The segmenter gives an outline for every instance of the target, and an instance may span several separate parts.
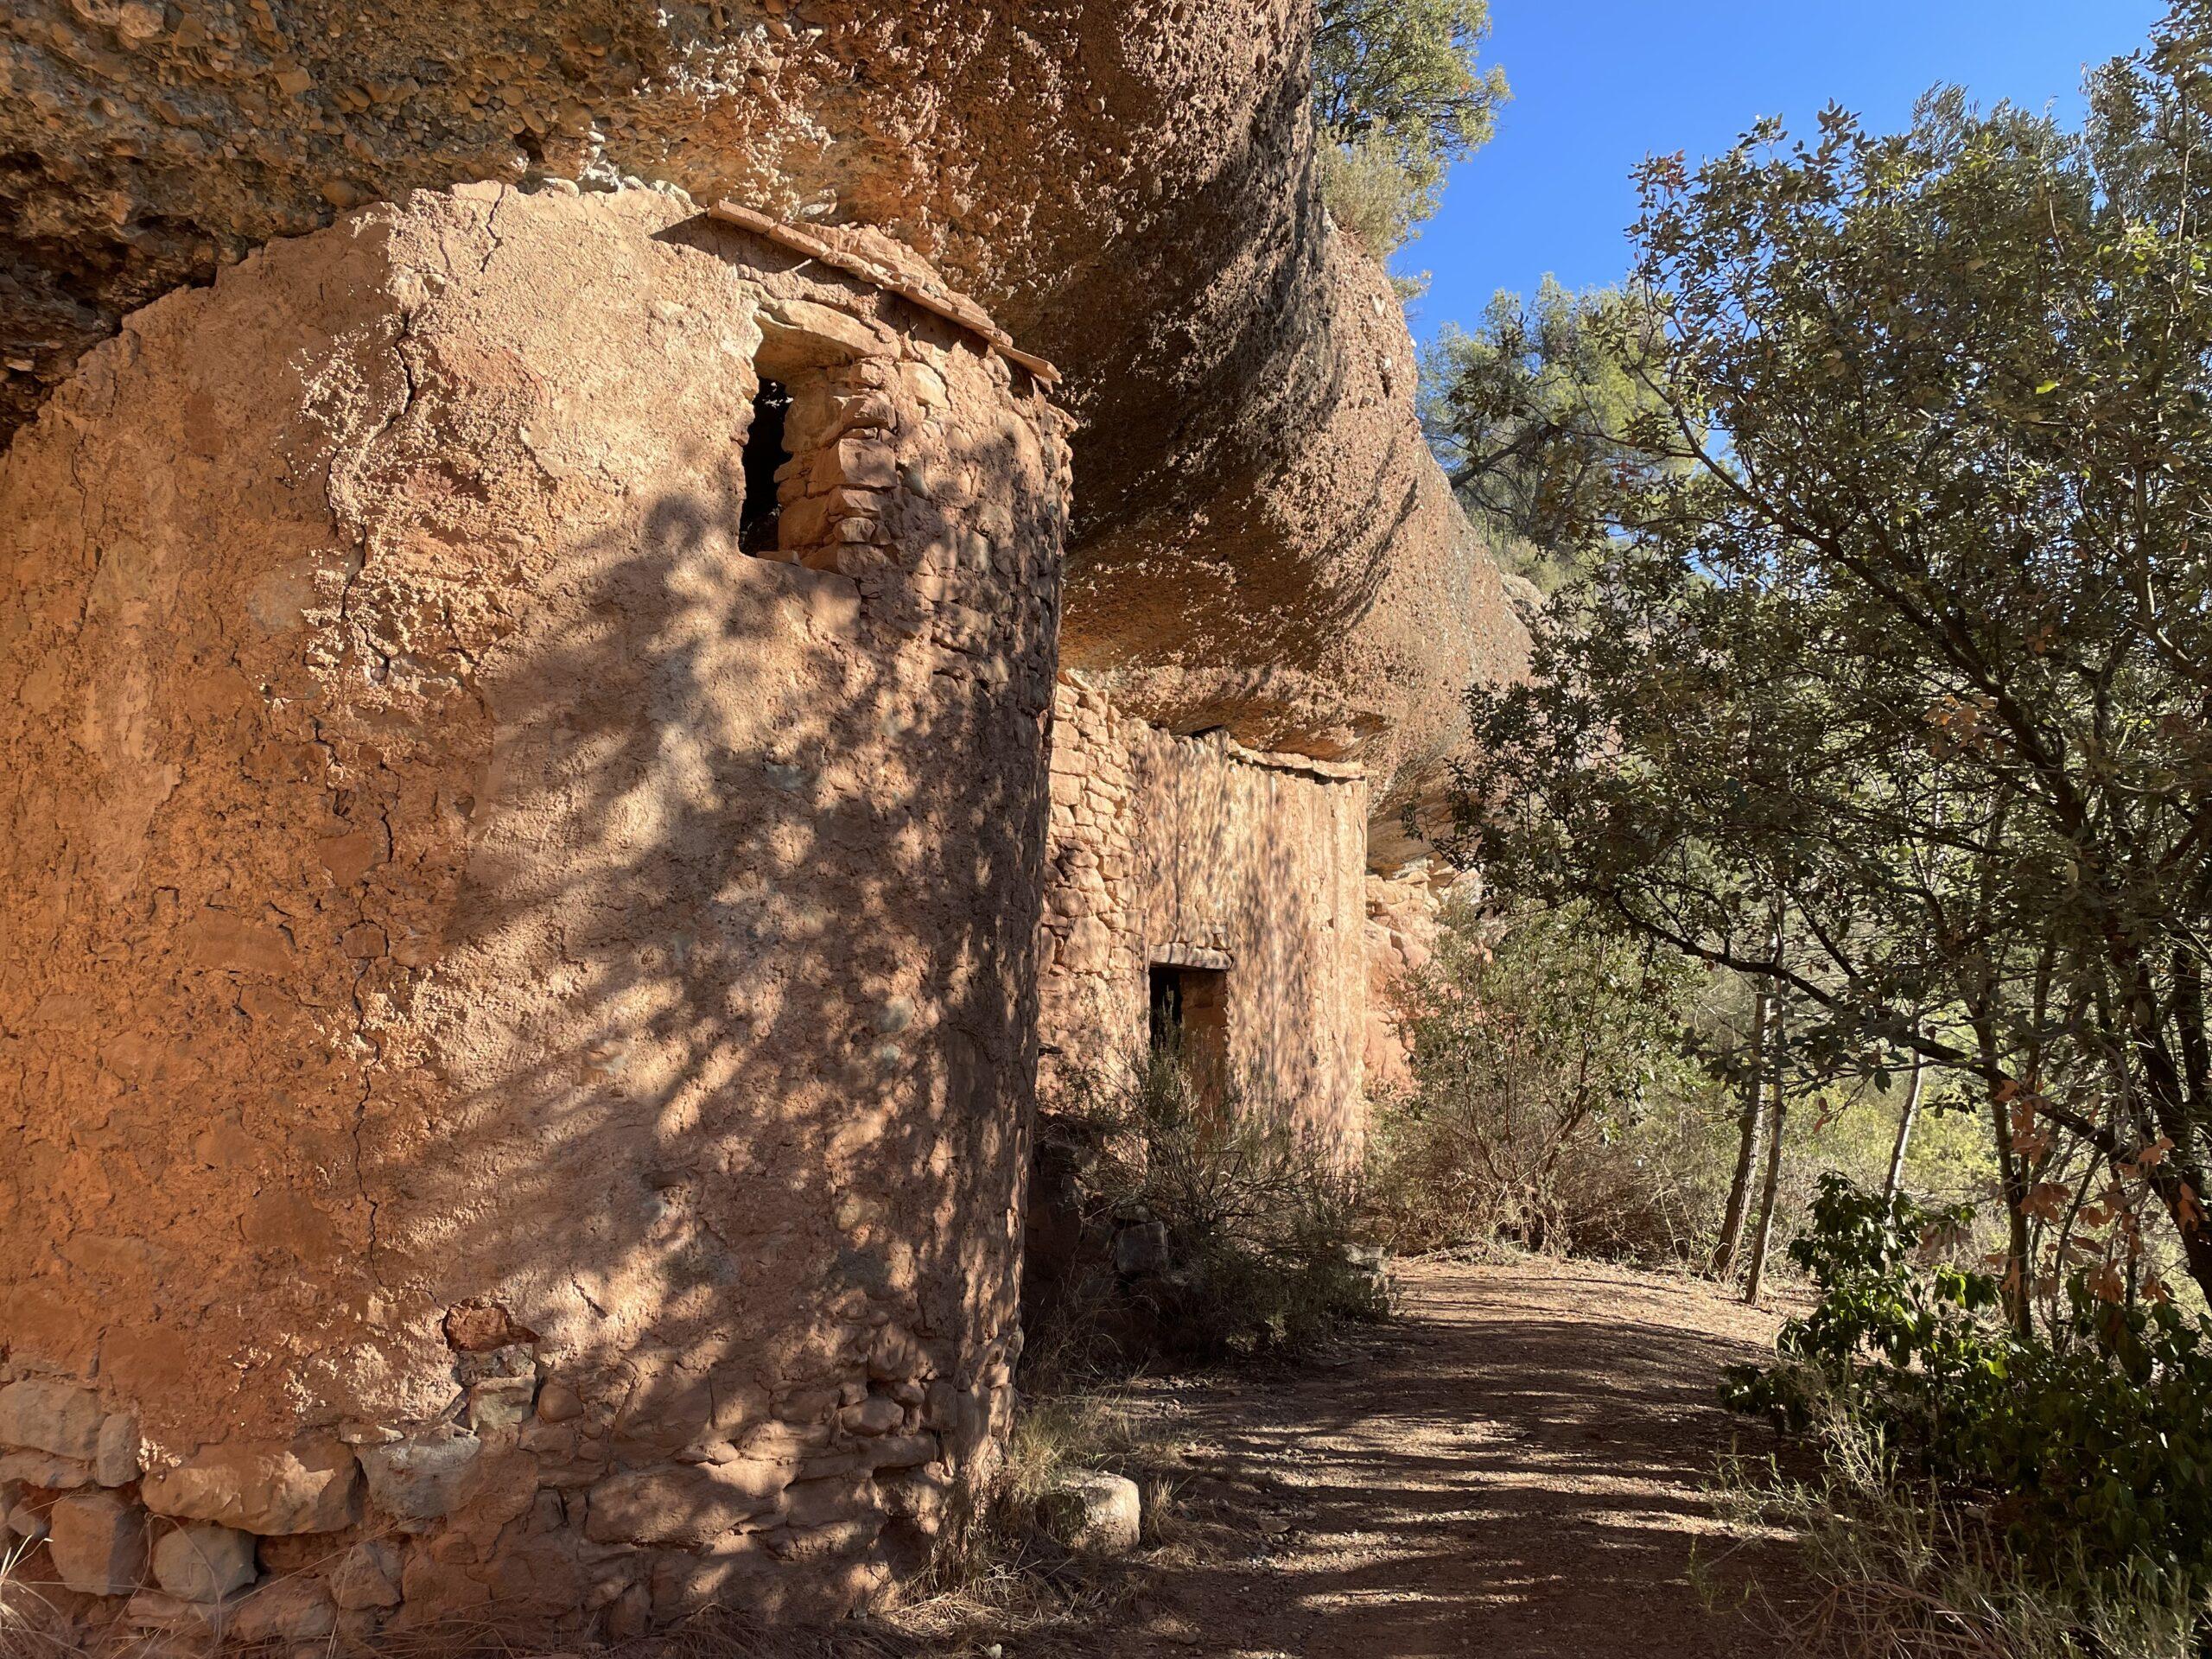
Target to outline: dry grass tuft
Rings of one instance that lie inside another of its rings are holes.
[[[48,1659],[79,1652],[71,1620],[40,1586],[28,1580],[22,1569],[33,1547],[20,1541],[10,1547],[0,1548],[0,1659]]]
[[[1031,1402],[1015,1424],[999,1478],[987,1502],[957,1522],[931,1574],[886,1622],[929,1655],[982,1656],[996,1646],[1031,1659],[1091,1650],[1097,1630],[1130,1624],[1160,1571],[1218,1561],[1250,1548],[1249,1529],[1189,1498],[1181,1452],[1167,1439],[1165,1419],[1129,1395],[1092,1392],[1052,1395]],[[1129,1558],[1110,1560],[1072,1554],[1045,1533],[1036,1522],[1037,1501],[1064,1472],[1104,1469],[1135,1480],[1144,1498],[1140,1550]]]
[[[2020,1560],[1987,1518],[1923,1486],[1899,1482],[1878,1441],[1847,1420],[1821,1426],[1826,1471],[1812,1484],[1786,1478],[1769,1462],[1724,1459],[1713,1490],[1721,1512],[1740,1540],[1783,1532],[1792,1538],[1811,1594],[1785,1608],[1755,1587],[1749,1592],[1756,1608],[1801,1651],[1848,1659],[2202,1659],[2198,1634],[2208,1612],[2183,1586],[2147,1573],[2117,1582]],[[1708,1562],[1698,1575],[1709,1597],[1719,1579]]]

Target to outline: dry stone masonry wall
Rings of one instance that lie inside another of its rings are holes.
[[[129,317],[0,463],[0,1502],[9,1529],[85,1608],[313,1643],[498,1611],[588,1639],[633,1634],[712,1598],[775,1611],[836,1611],[925,1555],[950,1496],[988,1462],[1008,1406],[1047,801],[1046,748],[1069,474],[1062,422],[1029,378],[944,322],[646,191],[594,196],[484,185],[364,209]],[[778,546],[741,553],[744,450],[761,374],[792,388]]]
[[[1229,1068],[1255,1109],[1277,1111],[1298,1127],[1344,1142],[1360,1132],[1367,964],[1363,937],[1367,785],[1357,767],[1248,752],[1221,733],[1179,738],[1116,708],[1099,688],[1068,674],[1058,686],[1051,764],[1052,821],[1040,962],[1046,1089],[1078,1073],[1109,1077],[1142,1052],[1149,1039],[1149,976],[1154,964],[1205,964],[1223,975]]]

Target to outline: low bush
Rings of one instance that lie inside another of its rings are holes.
[[[1725,1462],[1716,1490],[1723,1516],[1750,1536],[1781,1529],[1794,1535],[1796,1570],[1784,1598],[1764,1597],[1796,1651],[1857,1659],[2202,1659],[2202,1594],[2173,1575],[2130,1569],[2094,1579],[2082,1573],[2070,1550],[2037,1560],[2013,1550],[1981,1507],[1962,1503],[1936,1483],[1908,1477],[1879,1435],[1848,1412],[1821,1413],[1815,1432],[1822,1466],[1809,1481],[1783,1478],[1772,1462]],[[1709,1563],[1699,1574],[1719,1586]]]
[[[2127,1300],[2104,1275],[2075,1274],[2056,1328],[2024,1336],[2001,1319],[1997,1281],[1942,1257],[1970,1217],[1873,1193],[1834,1175],[1823,1179],[1808,1230],[1790,1249],[1819,1292],[1814,1311],[1784,1327],[1778,1365],[1733,1373],[1726,1396],[1738,1408],[1768,1412],[1816,1436],[1824,1473],[1811,1488],[1777,1483],[1766,1496],[1806,1525],[1830,1632],[1859,1652],[2197,1655],[2212,1631],[2212,1321],[2186,1316],[2165,1301]]]
[[[1118,1079],[1082,1078],[1041,1122],[1027,1300],[1029,1375],[1055,1381],[1137,1366],[1156,1358],[1203,1362],[1300,1351],[1351,1322],[1382,1319],[1389,1310],[1379,1253],[1363,1245],[1358,1177],[1337,1150],[1288,1127],[1287,1116],[1233,1081],[1202,1087],[1173,1054],[1156,1052]]]
[[[1597,932],[1572,910],[1498,919],[1459,909],[1447,914],[1430,962],[1402,988],[1401,1028],[1408,1044],[1412,1087],[1378,1099],[1369,1161],[1379,1223],[1392,1247],[1410,1251],[1501,1241],[1526,1249],[1668,1263],[1702,1258],[1721,1207],[1729,1154],[1712,1080],[1683,1056],[1683,1039],[1697,982],[1694,971]]]
[[[1325,130],[1316,149],[1316,175],[1324,199],[1338,226],[1377,259],[1387,259],[1414,235],[1417,225],[1435,212],[1434,191],[1410,176],[1395,152],[1382,143]]]
[[[1353,232],[1377,261],[1386,260],[1436,209],[1450,167],[1487,141],[1508,87],[1497,69],[1479,70],[1477,55],[1490,28],[1486,0],[1321,0],[1315,11],[1313,106],[1318,141],[1317,173],[1323,197],[1341,226]]]
[[[956,1594],[988,1601],[1003,1600],[1007,1592],[1035,1589],[1038,1579],[1050,1583],[1067,1564],[1067,1551],[1057,1546],[1038,1522],[1038,1503],[1069,1473],[1106,1468],[1146,1480],[1147,1468],[1162,1461],[1165,1451],[1148,1439],[1139,1416],[1108,1393],[1085,1393],[1025,1397],[994,1475],[953,1519],[923,1590],[925,1594]],[[1147,1522],[1154,1523],[1161,1505],[1148,1507]]]

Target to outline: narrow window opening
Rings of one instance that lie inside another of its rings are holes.
[[[755,556],[772,556],[779,550],[780,505],[777,474],[791,458],[787,445],[787,421],[792,400],[785,384],[764,378],[760,381],[743,451],[744,493],[740,526],[740,550]]]

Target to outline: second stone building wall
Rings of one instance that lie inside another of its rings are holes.
[[[1110,1078],[1143,1052],[1150,1036],[1153,969],[1193,966],[1219,973],[1229,1071],[1248,1102],[1301,1130],[1347,1144],[1360,1135],[1367,969],[1364,942],[1367,785],[1357,767],[1249,752],[1220,733],[1177,737],[1116,708],[1101,690],[1071,674],[1057,688],[1051,767],[1052,813],[1039,975],[1046,1096],[1081,1076]]]

